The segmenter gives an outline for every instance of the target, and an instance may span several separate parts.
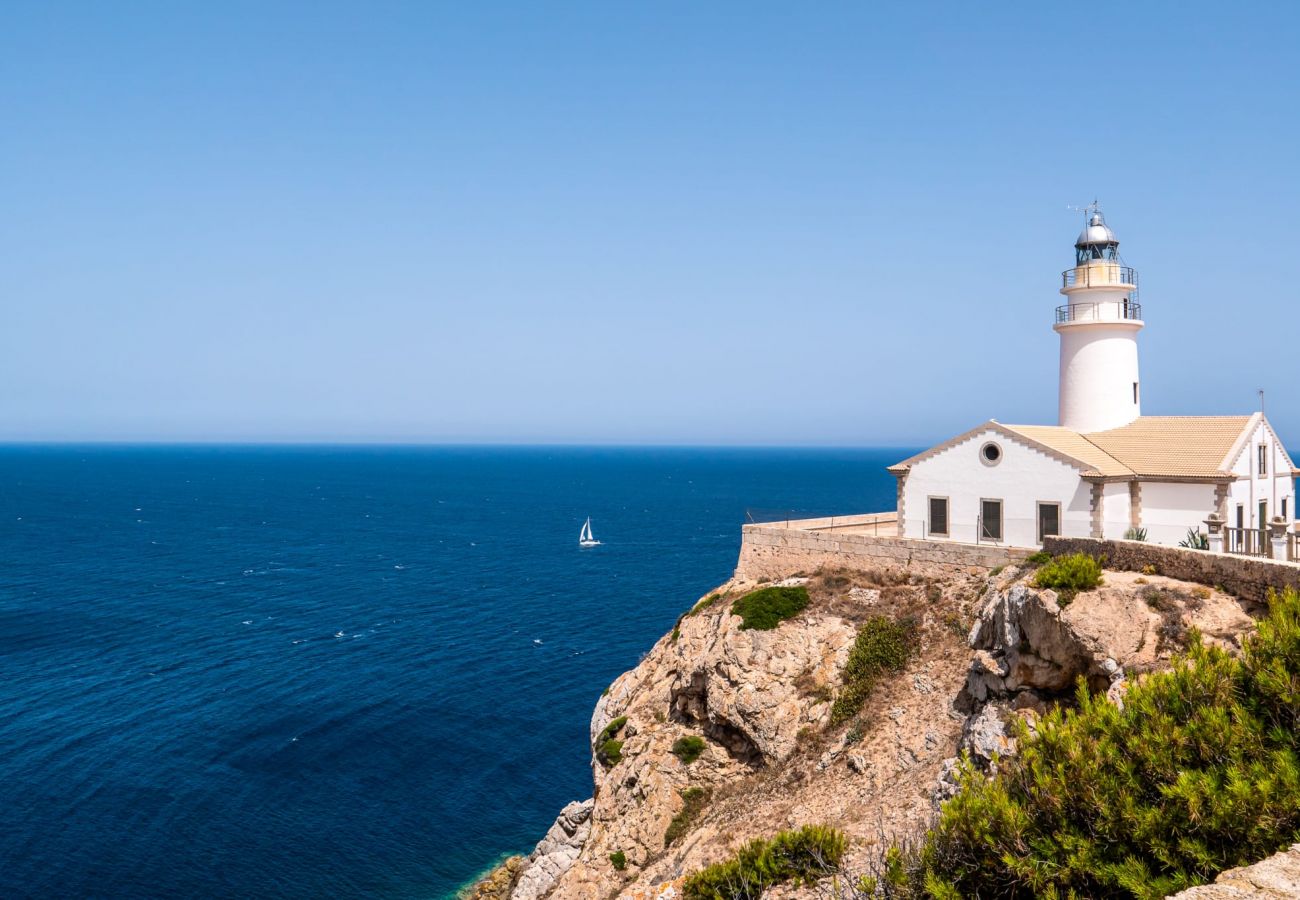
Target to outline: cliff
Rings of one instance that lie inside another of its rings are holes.
[[[806,824],[832,824],[850,838],[844,872],[865,872],[890,842],[917,834],[952,790],[957,755],[964,749],[985,768],[1015,749],[1006,724],[1016,715],[1031,720],[1047,706],[1069,697],[1079,676],[1121,701],[1128,679],[1165,664],[1195,625],[1211,640],[1236,647],[1253,622],[1244,604],[1217,590],[1160,577],[1107,571],[1104,585],[1063,602],[1053,591],[1035,589],[1024,571],[1013,567],[993,575],[913,569],[838,570],[784,579],[778,585],[807,592],[807,605],[769,629],[747,628],[736,604],[760,585],[733,580],[700,600],[634,669],[617,678],[597,703],[591,723],[593,798],[567,806],[535,851],[479,886],[477,897],[522,900],[669,896],[682,877],[731,855],[742,842]],[[860,633],[893,622],[907,643],[903,665],[881,673],[856,711],[841,701],[851,692],[850,660]]]

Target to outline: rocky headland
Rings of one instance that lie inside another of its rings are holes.
[[[807,824],[831,824],[850,839],[842,871],[863,873],[889,843],[918,835],[956,788],[957,761],[963,752],[987,771],[1016,750],[1011,720],[1033,721],[1053,704],[1070,703],[1079,678],[1120,704],[1130,682],[1166,665],[1196,627],[1208,642],[1238,649],[1259,610],[1215,588],[1154,575],[1108,571],[1101,587],[1068,597],[1033,586],[1032,568],[936,574],[914,568],[822,571],[764,584],[732,580],[699,600],[634,668],[615,680],[595,705],[590,730],[593,796],[567,805],[530,856],[513,858],[469,892],[475,900],[515,900],[673,897],[684,876],[732,855],[743,842]],[[889,622],[908,644],[901,665],[880,673],[854,700],[850,660],[861,633]],[[806,591],[806,605],[770,628],[748,627],[735,601],[771,586]],[[812,888],[783,888],[780,897],[814,896]]]

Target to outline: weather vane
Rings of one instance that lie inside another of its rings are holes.
[[[1090,213],[1099,212],[1099,200],[1095,198],[1093,202],[1087,206],[1067,205],[1067,210],[1082,213],[1086,221]]]

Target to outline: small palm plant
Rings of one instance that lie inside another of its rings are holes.
[[[1209,550],[1208,534],[1203,533],[1197,528],[1189,528],[1185,539],[1179,542],[1180,547],[1199,550]]]

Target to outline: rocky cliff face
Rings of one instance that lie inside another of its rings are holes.
[[[812,601],[804,611],[770,631],[743,630],[731,603],[756,586],[732,581],[701,602],[634,669],[617,678],[598,702],[591,722],[593,798],[567,806],[535,851],[480,886],[480,896],[518,900],[652,897],[702,866],[727,857],[745,840],[813,822],[835,825],[852,838],[846,871],[862,870],[883,843],[920,829],[951,790],[957,755],[964,748],[983,766],[1015,750],[1008,725],[1013,715],[1031,719],[1047,705],[1069,697],[1079,676],[1121,700],[1126,679],[1163,664],[1194,625],[1214,640],[1236,645],[1252,620],[1231,596],[1167,579],[1108,572],[1105,585],[1063,607],[1054,593],[1031,588],[1023,572],[1012,569],[991,578],[978,574],[926,578],[925,572],[832,572],[790,581],[806,584]],[[914,653],[904,671],[881,680],[858,715],[831,728],[830,714],[859,625],[878,614],[913,623]],[[678,742],[685,737],[703,740],[697,759]],[[601,750],[607,741],[622,742],[614,751]]]

